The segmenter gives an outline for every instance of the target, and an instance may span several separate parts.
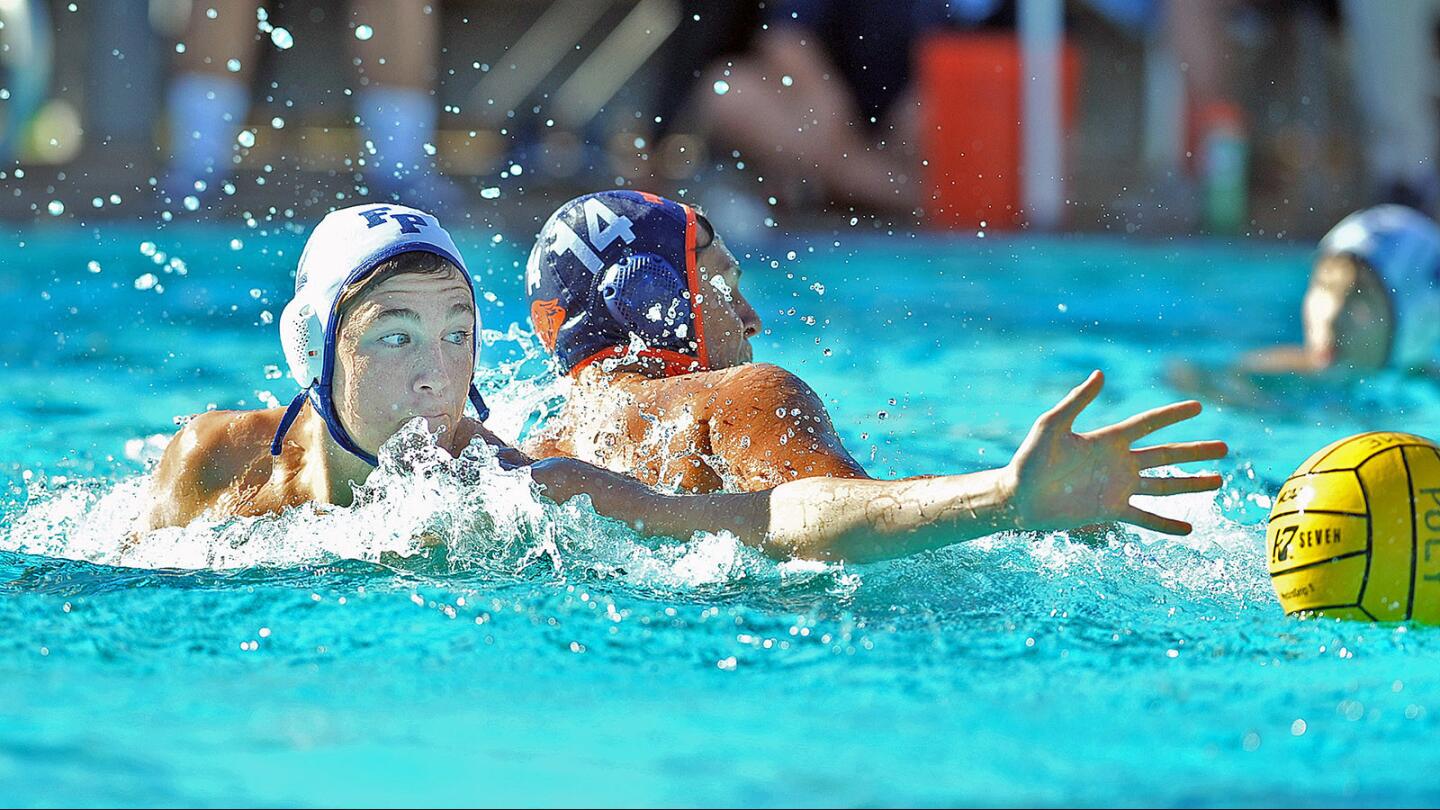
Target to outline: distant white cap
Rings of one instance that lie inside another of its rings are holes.
[[[1370,265],[1379,277],[1390,296],[1394,318],[1390,364],[1402,368],[1421,367],[1440,360],[1440,226],[1418,211],[1399,205],[1381,205],[1351,214],[1339,223],[1325,236],[1320,245],[1321,253],[1353,255]]]

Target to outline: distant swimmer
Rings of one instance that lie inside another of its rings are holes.
[[[1383,205],[1350,214],[1321,240],[1302,307],[1304,345],[1277,347],[1257,352],[1244,359],[1243,368],[1260,372],[1322,372],[1334,369],[1366,371],[1389,367],[1403,371],[1433,372],[1440,363],[1440,225],[1413,209],[1396,205]]]
[[[547,220],[529,257],[526,282],[536,334],[574,384],[564,408],[524,447],[532,456],[578,458],[659,485],[690,492],[758,491],[784,482],[816,478],[869,480],[867,472],[845,449],[819,396],[799,377],[772,364],[753,363],[750,341],[761,329],[761,321],[743,294],[741,266],[704,215],[693,207],[647,193],[608,191],[580,197],[565,204]],[[1128,444],[1162,425],[1186,420],[1201,411],[1198,402],[1184,402],[1158,409],[1096,432],[1076,435],[1042,416],[1016,458],[1021,459],[1040,435],[1062,442],[1044,463],[1049,474],[1087,476],[1092,463],[1096,474],[1130,481],[1128,495],[1152,491],[1154,479],[1137,478],[1140,468],[1223,458],[1226,445],[1217,441],[1172,444],[1132,452]],[[1102,379],[1097,373],[1079,389],[1086,403],[1098,395]],[[1201,475],[1170,486],[1208,489],[1219,480]]]
[[[1137,439],[1196,414],[1199,403],[1182,403],[1155,409],[1100,431],[1076,435],[1071,426],[1103,384],[1098,371],[1039,419],[1008,466],[983,472],[900,481],[809,478],[751,492],[677,496],[657,491],[630,477],[567,457],[533,461],[483,428],[486,407],[472,384],[479,328],[470,273],[449,235],[432,214],[399,205],[359,205],[332,212],[313,230],[298,263],[295,296],[281,317],[282,342],[291,372],[303,390],[286,409],[208,412],[195,417],[171,440],[151,478],[149,506],[136,529],[141,532],[207,519],[274,514],[309,502],[350,506],[355,490],[375,469],[381,444],[419,417],[453,456],[474,442],[495,446],[501,465],[527,468],[543,495],[559,503],[586,494],[596,511],[646,534],[685,539],[700,531],[726,531],[776,557],[863,561],[897,557],[1007,530],[1055,530],[1119,520],[1174,534],[1189,532],[1189,524],[1142,510],[1129,502],[1134,494],[1166,495],[1216,489],[1219,476],[1145,477],[1141,471],[1155,466],[1218,456],[1224,448],[1217,442],[1130,449]],[[603,229],[631,227],[596,210],[585,251]],[[464,414],[467,399],[477,410],[475,418]]]
[[[1320,242],[1300,310],[1304,343],[1271,347],[1254,351],[1234,362],[1211,366],[1180,359],[1169,368],[1168,381],[1179,388],[1229,404],[1292,409],[1298,400],[1324,402],[1343,391],[1332,383],[1350,378],[1359,379],[1385,369],[1403,375],[1440,377],[1440,232],[1440,226],[1416,210],[1396,205],[1383,205],[1353,213],[1335,226]]]

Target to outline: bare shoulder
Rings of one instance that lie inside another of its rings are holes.
[[[795,374],[777,365],[766,363],[751,363],[717,373],[725,375],[715,387],[715,392],[729,402],[770,413],[782,407],[789,411],[798,408],[802,414],[817,415],[825,413],[823,403],[811,387]]]
[[[810,386],[793,373],[772,364],[748,364],[725,372],[726,378],[716,386],[709,413],[710,443],[715,453],[724,458],[740,488],[752,491],[790,480],[822,476],[853,478],[867,477],[864,470],[845,449],[822,401]]]
[[[765,363],[750,363],[732,368],[700,372],[673,377],[646,379],[626,383],[621,386],[637,398],[638,403],[687,403],[698,407],[707,406],[712,410],[717,404],[726,409],[736,404],[758,407],[770,404],[821,404],[811,388],[796,375],[776,365]]]
[[[154,473],[151,486],[153,501],[149,529],[186,522],[213,505],[220,496],[254,474],[257,460],[269,454],[269,441],[283,413],[282,408],[254,411],[210,411],[194,417],[171,439]]]

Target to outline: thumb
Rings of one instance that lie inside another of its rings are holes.
[[[1104,385],[1104,374],[1096,369],[1083,383],[1073,389],[1053,408],[1046,414],[1055,424],[1068,430],[1072,428],[1079,414],[1095,400]]]

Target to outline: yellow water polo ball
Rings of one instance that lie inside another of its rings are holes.
[[[1374,621],[1416,621],[1440,624],[1440,449],[1434,441],[1406,433],[1374,432],[1350,437],[1325,447],[1307,459],[1281,487],[1270,516],[1267,533],[1268,568],[1282,607],[1287,613],[1312,612],[1323,616]]]

